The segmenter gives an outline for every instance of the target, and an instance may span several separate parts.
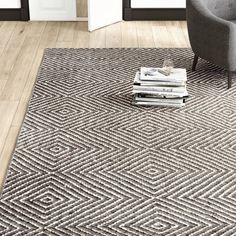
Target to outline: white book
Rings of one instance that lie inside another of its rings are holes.
[[[167,99],[183,99],[183,97],[178,95],[177,96],[175,95],[170,95],[166,96],[168,95],[154,94],[149,94],[143,93],[145,94],[141,93],[136,93],[135,96],[140,97],[154,98]]]
[[[174,87],[158,86],[153,87],[149,86],[144,86],[134,85],[133,88],[134,91],[138,91],[143,92],[147,91],[152,92],[159,92],[174,93],[172,92],[177,93],[185,93],[187,92],[186,87],[187,86],[178,87]]]
[[[170,104],[166,103],[152,102],[151,102],[135,101],[134,104],[137,105],[152,106],[160,106],[171,107],[180,108],[186,105],[184,104],[186,103],[180,104]]]
[[[183,104],[184,102],[183,98],[175,99],[158,98],[142,97],[140,97],[136,96],[135,99],[135,101],[146,102],[156,102],[170,104]]]
[[[143,81],[159,81],[178,82],[182,82],[187,81],[187,73],[186,69],[180,68],[175,68],[173,69],[171,74],[167,76],[166,76],[161,73],[157,70],[162,68],[153,68],[141,67],[140,76],[140,80]]]
[[[175,97],[186,97],[188,96],[188,92],[187,91],[183,93],[177,92],[165,92],[155,91],[151,91],[145,90],[147,91],[142,90],[144,91],[140,90],[133,90],[133,94],[145,94],[156,95],[160,96]]]
[[[137,72],[135,76],[134,83],[134,85],[139,85],[143,86],[141,85],[148,86],[184,86],[186,85],[186,81],[176,81],[178,82],[174,81],[152,81],[140,80],[140,72]]]

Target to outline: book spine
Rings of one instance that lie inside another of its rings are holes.
[[[150,82],[146,81],[144,82],[134,82],[134,85],[141,86],[168,86],[179,87],[184,86],[187,84],[184,82],[160,82],[162,81],[158,82]]]
[[[166,103],[170,104],[168,103],[175,104],[183,104],[184,102],[184,100],[182,99],[173,99],[157,98],[146,98],[136,97],[135,99],[136,101],[145,102],[155,102]]]
[[[185,86],[181,87],[158,87],[142,86],[138,86],[134,85],[133,88],[136,91],[145,91],[162,92],[166,92],[170,93],[175,92],[184,93],[186,91],[186,87]]]
[[[174,78],[176,79],[172,78],[166,78],[150,77],[146,77],[140,76],[140,80],[143,81],[153,81],[168,82],[185,82],[188,80],[185,78],[178,79]]]
[[[171,107],[180,108],[186,105],[184,104],[186,103],[180,104],[170,104],[166,103],[165,105],[165,103],[153,102],[134,102],[135,105],[139,105],[150,106],[158,106]]]
[[[181,97],[188,97],[188,93],[187,92],[183,93],[171,92],[167,93],[169,92],[165,92],[151,91],[139,91],[133,90],[133,94],[141,94],[152,95],[167,96],[174,97],[172,96]]]

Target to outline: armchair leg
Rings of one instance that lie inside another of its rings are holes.
[[[196,55],[194,55],[194,59],[192,67],[192,71],[195,71],[196,69],[196,68],[198,61],[199,57]]]
[[[232,86],[232,73],[230,70],[228,73],[228,88],[229,90]]]

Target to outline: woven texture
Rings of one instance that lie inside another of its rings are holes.
[[[185,107],[179,109],[155,107],[136,107],[131,105],[132,97],[132,83],[136,70],[141,66],[161,66],[166,53],[166,49],[46,49],[34,90],[8,173],[7,178],[0,202],[0,235],[13,236],[78,236],[161,236],[236,235],[236,105],[235,86],[230,90],[226,89],[227,78],[224,71],[200,59],[197,72],[190,72],[193,55],[190,49],[169,49],[176,66],[188,68],[188,91],[190,96]]]

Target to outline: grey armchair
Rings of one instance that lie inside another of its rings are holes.
[[[187,23],[191,46],[195,55],[193,65],[193,70],[195,70],[197,65],[198,59],[199,57],[215,64],[226,69],[228,72],[228,88],[231,88],[232,84],[232,75],[236,70],[236,0],[187,0]]]

